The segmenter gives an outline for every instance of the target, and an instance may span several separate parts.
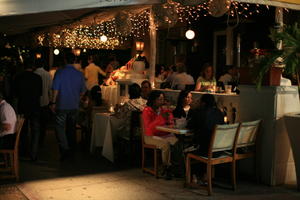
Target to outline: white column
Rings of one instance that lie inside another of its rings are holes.
[[[155,74],[156,56],[156,42],[157,36],[156,27],[154,19],[154,14],[151,7],[149,18],[150,24],[149,30],[150,38],[150,58],[149,62],[150,66],[150,76],[149,80],[151,84],[152,87],[154,87],[155,83]]]
[[[236,43],[237,47],[237,64],[236,64],[238,68],[241,67],[241,61],[240,57],[241,51],[241,38],[239,33],[237,36],[237,45]]]
[[[283,28],[283,9],[279,7],[276,7],[275,14],[275,22],[278,29],[278,32],[281,32]],[[276,46],[278,50],[282,49],[282,41],[280,40],[277,44]]]
[[[227,27],[226,32],[226,65],[232,65],[233,63],[233,32],[232,27]]]

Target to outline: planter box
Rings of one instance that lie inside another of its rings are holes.
[[[263,81],[262,80],[262,85],[269,86],[279,86],[282,72],[282,68],[274,67],[272,67],[265,75]],[[253,76],[251,73],[252,68],[239,68],[240,78],[240,84],[251,85],[255,85],[255,83],[252,76]]]
[[[297,187],[300,192],[300,144],[299,146],[300,138],[300,133],[299,129],[300,119],[300,113],[295,113],[297,114],[288,114],[284,116],[286,126],[293,154],[296,171],[297,183]]]

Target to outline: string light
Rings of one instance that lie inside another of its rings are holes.
[[[81,22],[76,22],[72,24],[55,27],[36,34],[36,40],[39,45],[46,46],[76,48],[105,49],[114,49],[119,47],[130,38],[142,39],[145,35],[149,33],[149,20],[150,12],[149,8],[146,8],[138,13],[133,14],[129,12],[127,14],[131,26],[124,26],[120,28],[121,23],[115,17],[105,21],[96,18],[92,24],[78,24]],[[210,14],[210,2],[214,0],[210,0],[198,5],[189,5],[185,6],[169,0],[167,4],[163,4],[163,8],[166,9],[174,10],[178,17],[174,18],[166,17],[162,20],[168,24],[174,24],[174,20],[191,24],[197,21],[202,17],[209,16]],[[261,6],[257,4],[240,3],[233,0],[228,0],[228,3],[226,7],[228,16],[233,18],[239,15],[239,18],[247,18],[256,14],[262,13],[263,8],[269,9],[269,6]],[[107,41],[101,40],[100,38],[105,35],[107,37]],[[158,26],[159,22],[156,22],[156,29],[158,30]],[[286,8],[284,11],[288,11]]]

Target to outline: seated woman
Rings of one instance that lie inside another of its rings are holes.
[[[201,74],[199,78],[197,80],[196,84],[195,91],[205,91],[213,89],[216,85],[216,79],[215,79],[212,65],[208,63],[205,63],[202,68]]]
[[[207,154],[209,145],[210,144],[211,136],[213,129],[216,124],[224,124],[224,114],[217,108],[215,99],[213,95],[209,94],[204,94],[201,98],[199,107],[193,110],[191,110],[189,114],[190,120],[188,121],[187,128],[193,130],[194,136],[193,140],[194,144],[199,145],[198,154],[199,152],[202,156],[203,155]]]
[[[123,133],[122,134],[130,135],[129,134],[130,124],[130,120],[132,112],[133,111],[138,111],[142,112],[143,110],[146,106],[147,101],[145,99],[141,98],[141,89],[139,85],[135,83],[131,85],[129,87],[129,99],[126,103],[125,101],[124,105],[123,105],[116,109],[117,111],[114,116],[119,119],[118,125],[119,123],[118,131]]]
[[[144,124],[145,129],[144,142],[147,144],[155,145],[162,150],[162,160],[164,167],[167,171],[167,179],[170,174],[169,168],[171,164],[170,159],[170,145],[174,145],[177,141],[177,138],[172,134],[167,133],[156,130],[156,126],[162,126],[168,124],[173,124],[173,117],[172,113],[168,110],[162,108],[164,101],[164,94],[160,91],[152,91],[149,96],[147,104],[147,107],[143,110],[142,117]]]
[[[186,118],[188,113],[190,109],[190,106],[192,102],[192,95],[190,91],[182,90],[184,91],[181,91],[178,97],[177,101],[177,105],[175,109],[173,111],[173,116],[176,118]]]

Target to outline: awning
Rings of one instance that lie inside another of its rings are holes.
[[[0,0],[0,16],[20,15],[29,14],[48,12],[67,10],[73,10],[87,8],[95,8],[112,7],[119,6],[140,5],[155,4],[165,2],[164,0]]]
[[[256,4],[260,4],[273,6],[285,8],[296,10],[300,10],[300,0],[236,0],[234,1],[241,2]]]

